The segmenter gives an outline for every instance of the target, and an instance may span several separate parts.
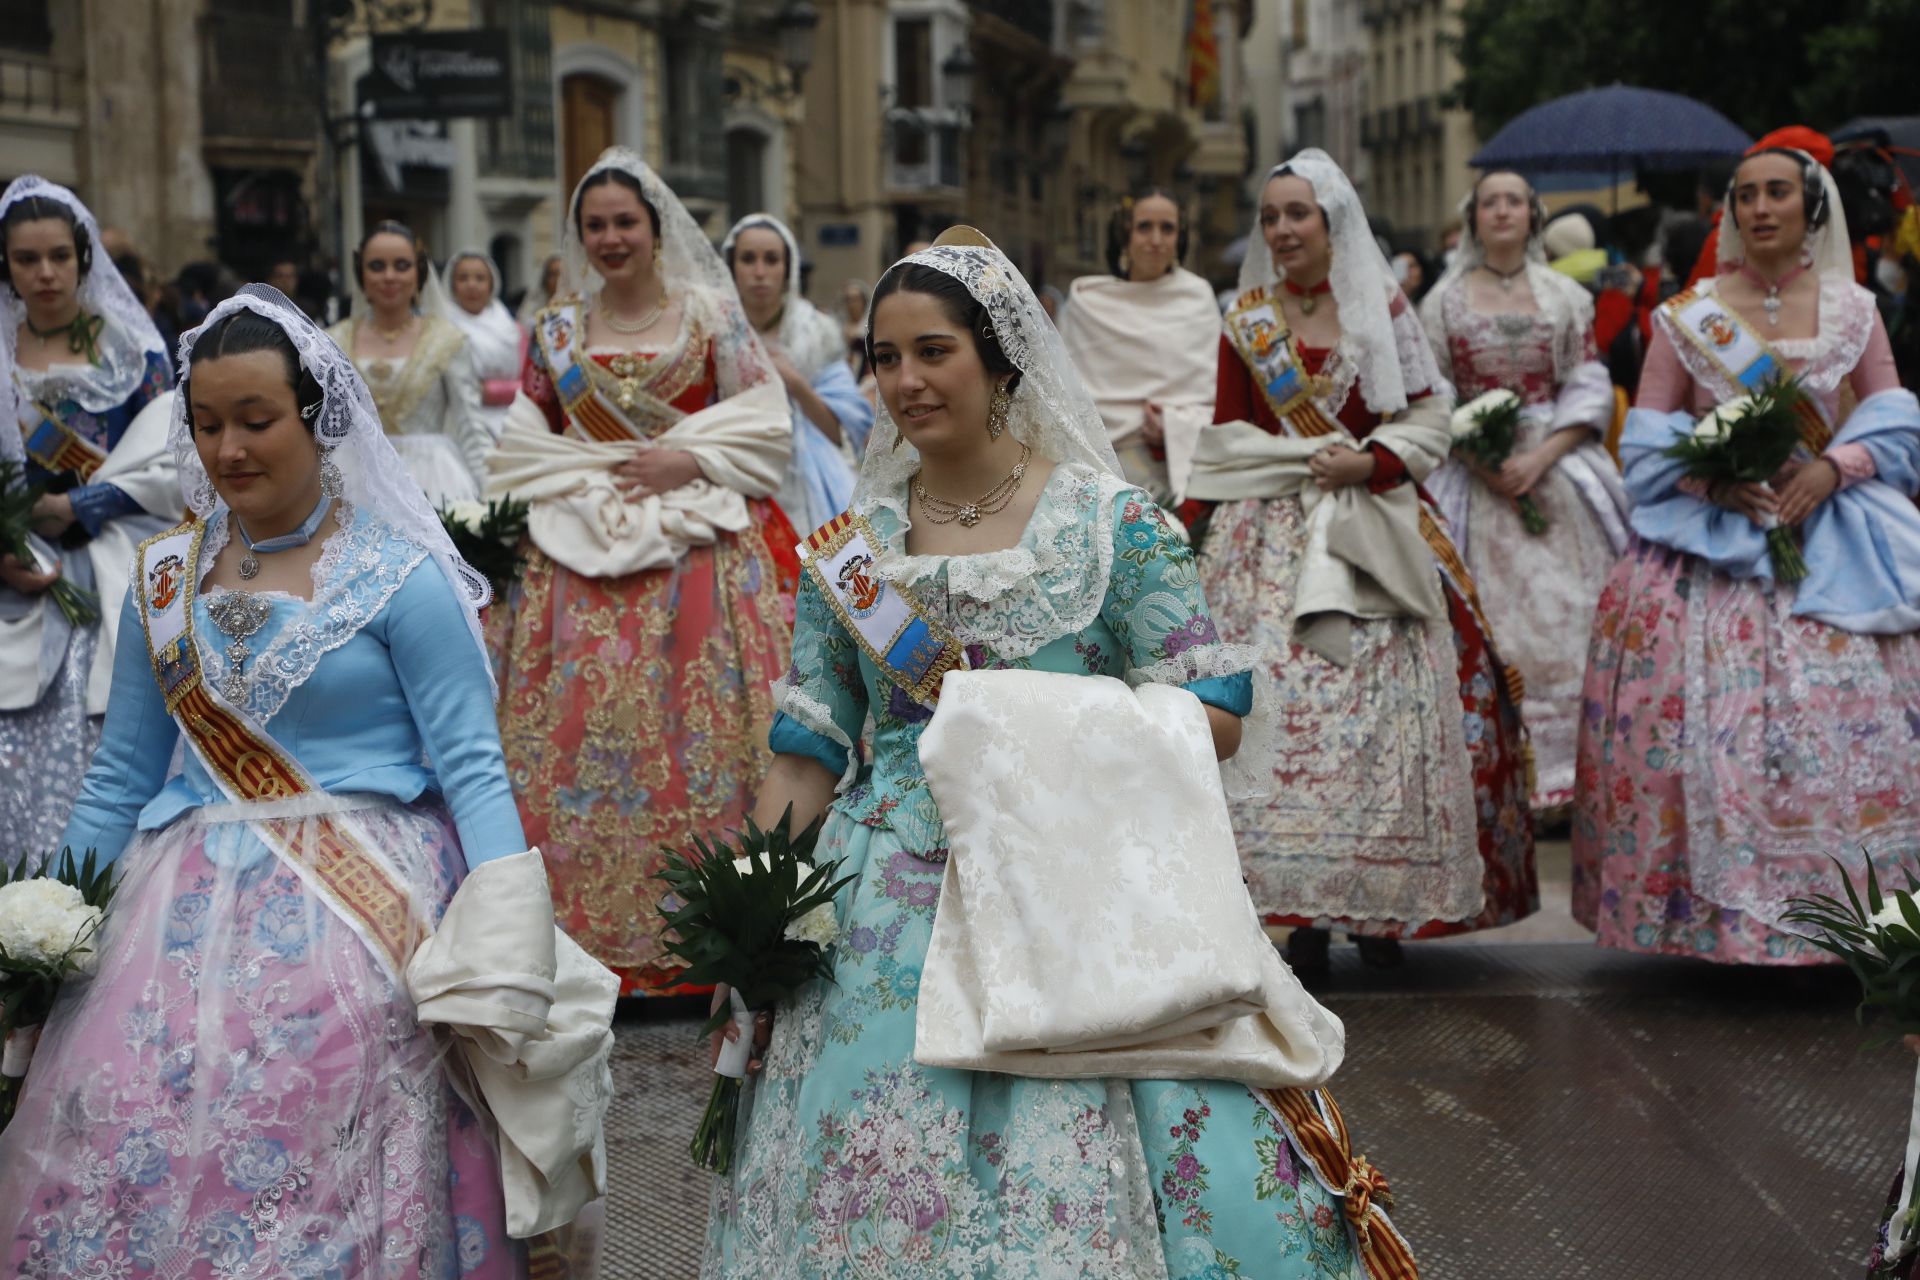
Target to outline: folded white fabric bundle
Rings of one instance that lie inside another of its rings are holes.
[[[1203,704],[1182,688],[1149,684],[1136,691],[1115,679],[1033,671],[950,672],[919,749],[927,780],[945,825],[950,856],[918,996],[915,1058],[923,1064],[1041,1077],[1103,1077],[1237,1080],[1256,1087],[1314,1087],[1332,1075],[1345,1052],[1342,1024],[1303,990],[1267,939],[1243,882]]]
[[[453,897],[437,931],[416,951],[404,975],[420,1023],[446,1026],[458,1051],[447,1060],[455,1087],[497,1130],[509,1236],[523,1239],[565,1225],[606,1189],[604,1122],[611,1095],[612,1018],[619,980],[554,926],[551,894],[540,852],[536,849],[481,864],[472,871]]]
[[[502,437],[488,458],[487,497],[510,496],[529,503],[529,536],[553,560],[586,577],[611,577],[670,566],[694,546],[713,545],[723,533],[739,533],[753,524],[746,499],[772,496],[786,471],[792,448],[791,422],[782,384],[772,379],[683,418],[648,441],[600,442],[552,432],[537,407],[522,394],[509,408]],[[679,449],[694,455],[704,477],[663,494],[633,500],[617,487],[612,467],[647,448]]]

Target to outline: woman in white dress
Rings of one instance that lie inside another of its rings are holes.
[[[471,359],[480,382],[481,418],[491,441],[498,441],[506,411],[517,389],[526,345],[525,335],[500,298],[500,273],[490,257],[476,249],[456,253],[448,262],[447,275],[452,304],[445,314],[467,338]]]
[[[369,387],[384,427],[400,457],[436,507],[479,498],[484,476],[484,460],[492,441],[481,419],[480,385],[465,334],[445,316],[417,237],[401,223],[381,222],[371,229],[354,256],[356,296],[353,314],[326,331],[354,362]]]
[[[1484,175],[1461,203],[1464,235],[1460,254],[1419,308],[1442,373],[1453,384],[1462,405],[1495,390],[1511,391],[1524,402],[1522,428],[1513,453],[1496,472],[1454,456],[1427,484],[1469,569],[1505,656],[1525,677],[1527,721],[1537,765],[1530,806],[1536,815],[1563,813],[1571,801],[1588,631],[1606,576],[1627,543],[1626,500],[1617,469],[1600,440],[1615,408],[1612,383],[1594,348],[1592,299],[1581,286],[1547,266],[1542,241],[1546,214],[1530,185],[1518,174],[1496,171]],[[1546,521],[1544,532],[1530,532],[1517,505],[1528,496]]]
[[[856,459],[864,450],[876,409],[861,393],[842,355],[842,328],[801,295],[799,246],[789,227],[769,214],[759,213],[744,217],[731,230],[721,246],[749,321],[754,326],[787,392],[793,427],[793,455],[775,500],[798,531],[811,531],[841,513],[854,489]]]
[[[1190,239],[1184,213],[1173,194],[1156,187],[1127,198],[1114,212],[1107,245],[1111,274],[1076,278],[1059,323],[1067,351],[1095,399],[1127,478],[1165,504],[1180,492],[1200,431],[1212,421],[1221,319],[1212,286],[1180,265]]]

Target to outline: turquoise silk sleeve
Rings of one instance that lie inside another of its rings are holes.
[[[471,638],[467,618],[450,585],[431,560],[425,560],[409,576],[377,620],[410,711],[443,794],[453,814],[469,867],[526,850],[527,844],[506,771],[485,657]]]
[[[770,748],[777,753],[808,756],[821,762],[838,776],[850,777],[857,760],[857,745],[869,705],[857,645],[841,623],[811,571],[803,570],[797,598],[791,666],[785,679],[774,689],[777,714],[769,739]]]
[[[84,779],[61,843],[79,855],[94,849],[103,863],[117,861],[134,832],[139,813],[164,785],[178,734],[152,670],[134,592],[124,602],[102,739]]]
[[[1207,655],[1220,641],[1203,593],[1192,549],[1172,531],[1161,511],[1142,490],[1126,490],[1115,499],[1114,558],[1102,617],[1126,651],[1129,672],[1146,672],[1145,679],[1184,686],[1203,702],[1244,718],[1253,708],[1253,688],[1249,672],[1211,670]]]

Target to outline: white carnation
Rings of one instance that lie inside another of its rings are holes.
[[[1733,425],[1746,416],[1752,407],[1752,396],[1741,396],[1717,407],[1700,419],[1695,425],[1691,433],[1694,438],[1706,443],[1719,443],[1728,439],[1732,433]]]
[[[450,503],[445,510],[449,518],[472,533],[478,533],[488,510],[487,504],[473,500],[461,500]]]
[[[824,949],[832,944],[838,935],[838,920],[831,904],[823,903],[788,925],[784,935],[787,939],[814,942]]]
[[[1868,917],[1868,924],[1878,928],[1893,926],[1908,927],[1900,904],[1909,898],[1909,894],[1897,891],[1885,894],[1882,908]]]
[[[1469,436],[1479,429],[1479,418],[1487,413],[1521,403],[1518,396],[1509,389],[1496,389],[1484,393],[1466,404],[1456,408],[1450,419],[1451,434],[1457,439]]]
[[[49,878],[34,878],[0,887],[0,947],[9,957],[33,963],[56,964],[79,946],[87,950],[75,958],[84,972],[91,972],[95,961],[91,941],[103,918],[100,908],[88,906],[77,888]]]

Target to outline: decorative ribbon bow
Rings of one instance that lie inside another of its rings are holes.
[[[1303,1157],[1322,1186],[1341,1195],[1343,1214],[1351,1227],[1368,1280],[1418,1280],[1418,1268],[1409,1248],[1385,1214],[1393,1202],[1387,1178],[1365,1158],[1353,1155],[1346,1124],[1331,1094],[1326,1090],[1277,1089],[1259,1091],[1258,1095],[1281,1122],[1296,1151]]]

